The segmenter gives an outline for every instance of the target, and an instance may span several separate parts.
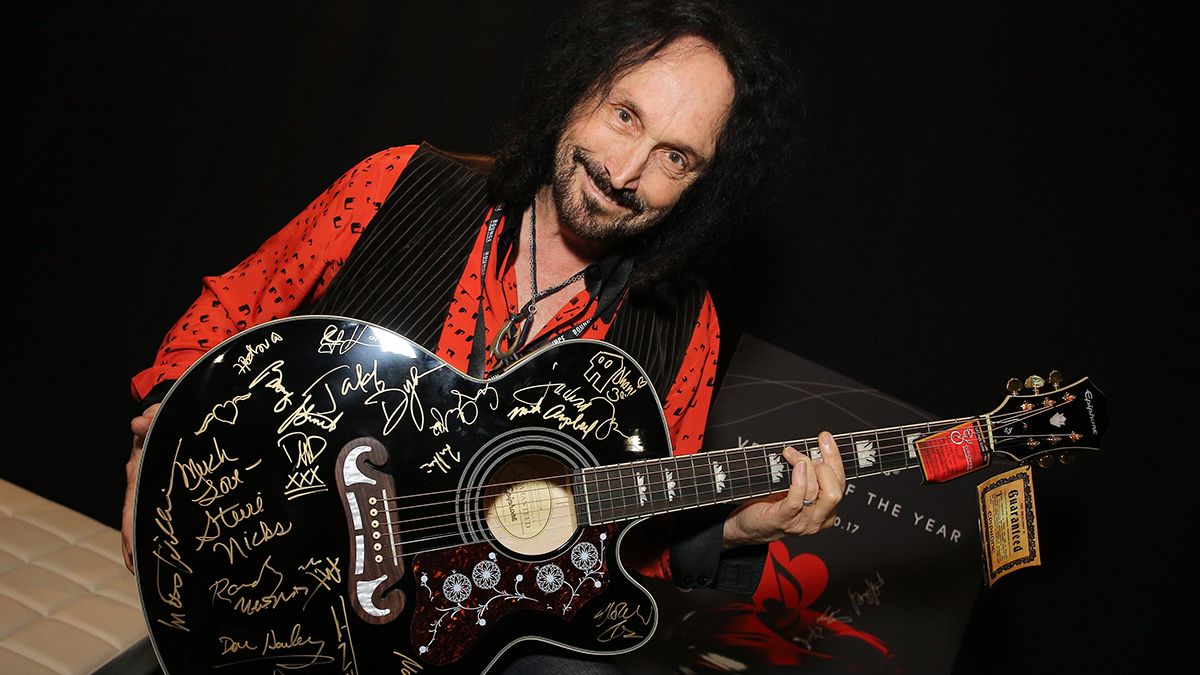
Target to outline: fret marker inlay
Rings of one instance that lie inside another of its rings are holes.
[[[713,473],[716,492],[719,493],[725,488],[725,479],[726,477],[723,471],[722,465],[716,462],[712,462],[713,469]]]
[[[782,481],[784,470],[784,466],[780,455],[776,454],[769,455],[770,469],[770,474],[772,483],[777,483]]]
[[[905,438],[905,445],[906,445],[909,458],[916,458],[917,454],[915,445],[915,441],[927,434],[917,433],[906,435]]]
[[[856,455],[859,467],[866,467],[874,465],[876,461],[877,452],[874,448],[874,444],[870,441],[863,440],[855,443]]]
[[[647,488],[645,484],[645,479],[644,475],[639,473],[636,477],[638,488],[638,493],[639,505],[645,505],[647,501]]]
[[[673,475],[671,471],[664,471],[666,489],[667,491],[668,501],[673,501],[676,495],[675,488],[676,483],[673,479]]]

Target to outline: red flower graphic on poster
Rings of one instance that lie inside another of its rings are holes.
[[[823,596],[829,584],[829,571],[824,561],[816,555],[807,553],[792,555],[784,542],[770,543],[762,580],[751,602],[729,603],[686,617],[681,632],[688,653],[686,670],[693,672],[792,672],[801,665],[806,673],[902,673],[898,659],[879,638],[851,626],[852,618],[840,610],[836,601]]]

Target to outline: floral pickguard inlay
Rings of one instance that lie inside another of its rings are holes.
[[[605,557],[615,526],[587,529],[579,541],[554,558],[539,562],[526,562],[499,555],[491,545],[484,543],[422,554],[415,557],[412,569],[419,589],[411,629],[412,643],[423,658],[436,665],[456,661],[472,645],[489,621],[520,609],[538,610],[570,619],[578,608],[602,591],[607,572]]]

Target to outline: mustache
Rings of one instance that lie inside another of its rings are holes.
[[[635,215],[641,214],[645,209],[645,203],[631,189],[617,189],[613,188],[607,171],[587,153],[583,149],[576,147],[572,154],[573,161],[581,166],[587,175],[605,196],[615,203],[629,210]]]

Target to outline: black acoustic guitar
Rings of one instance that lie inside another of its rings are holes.
[[[135,521],[135,554],[142,604],[160,662],[167,673],[483,673],[511,646],[530,639],[589,654],[617,654],[649,641],[659,620],[654,600],[622,567],[619,550],[631,524],[655,514],[757,497],[787,489],[790,473],[780,443],[673,457],[660,402],[639,366],[618,349],[598,341],[570,341],[546,348],[500,376],[483,382],[464,375],[405,338],[375,326],[337,317],[300,317],[270,322],[238,334],[207,353],[171,388],[150,429],[138,481]],[[981,467],[997,451],[1021,462],[1070,448],[1097,447],[1106,422],[1104,399],[1084,378],[1066,387],[1054,381],[1037,393],[1013,394],[989,415],[839,435],[848,479],[920,466],[931,479]],[[815,438],[787,442],[816,457]]]

